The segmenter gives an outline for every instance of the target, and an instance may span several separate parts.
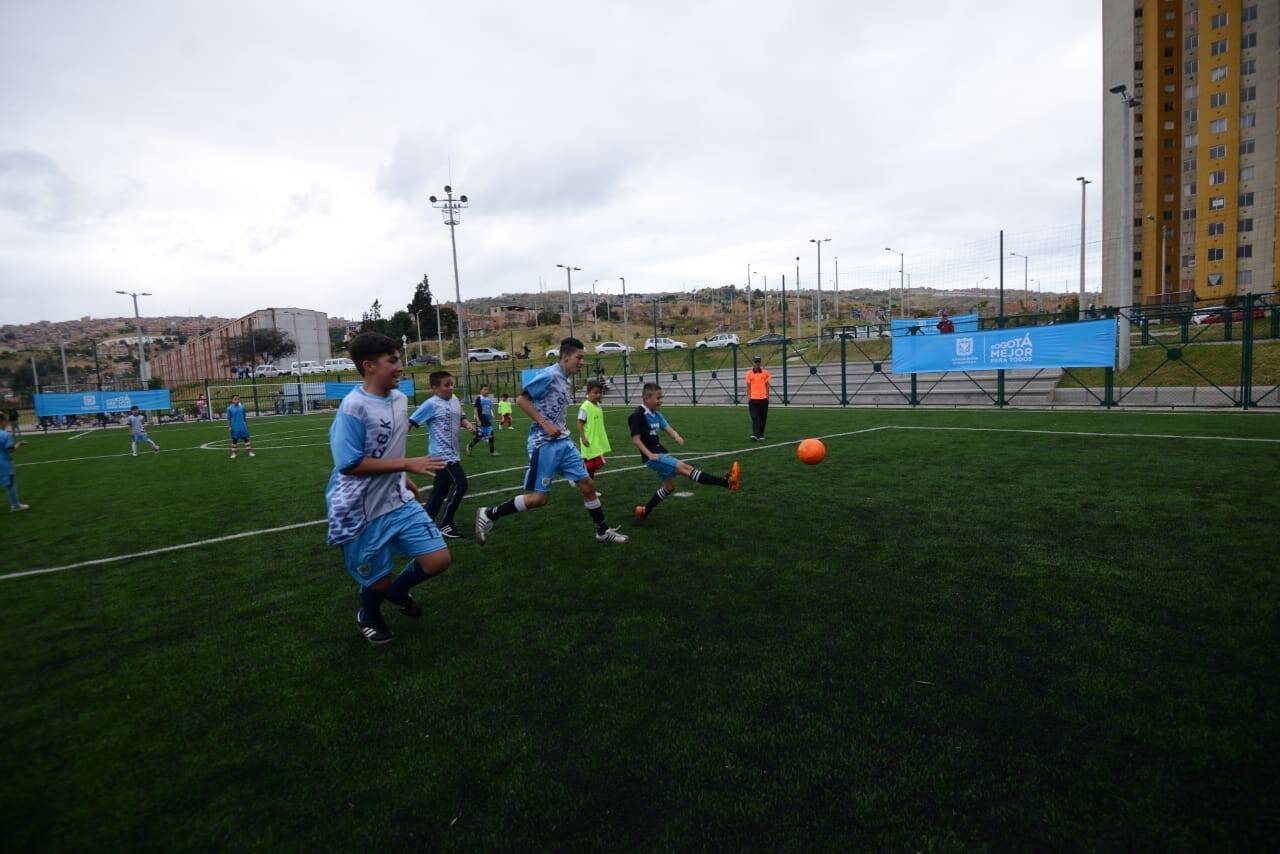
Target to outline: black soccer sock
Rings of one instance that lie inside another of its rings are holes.
[[[607,529],[607,525],[603,509],[600,501],[598,498],[583,503],[595,525],[598,534],[603,534]]]
[[[487,513],[491,519],[496,519],[506,515],[524,512],[527,508],[522,494],[499,505],[492,506],[487,509]]]
[[[490,435],[488,442],[489,450],[491,454],[495,453],[495,443],[494,438]]]
[[[407,595],[411,588],[427,580],[429,576],[421,569],[416,560],[411,560],[409,564],[400,572],[387,592],[385,598],[402,607],[408,604]]]
[[[369,587],[366,587],[361,589],[360,598],[363,607],[364,615],[366,620],[381,620],[382,616],[380,610],[381,604],[386,597],[386,592]]]
[[[668,495],[664,487],[659,487],[658,489],[645,505],[645,511],[646,515],[653,511]]]
[[[690,479],[697,483],[709,485],[725,487],[727,488],[729,484],[726,478],[704,472],[698,469],[694,469],[690,474]]]

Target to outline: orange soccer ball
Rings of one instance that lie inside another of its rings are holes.
[[[825,457],[826,451],[825,445],[818,439],[810,438],[801,442],[798,448],[797,453],[798,458],[804,463],[808,465],[815,465],[823,461]]]

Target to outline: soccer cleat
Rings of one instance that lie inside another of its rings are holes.
[[[439,532],[443,538],[456,539],[461,538],[462,535],[451,525],[448,525],[439,527]]]
[[[249,451],[248,454],[249,457],[255,457],[256,455],[253,451]]]
[[[25,511],[30,509],[29,505],[19,503],[11,506],[11,512],[18,512]]]
[[[153,452],[155,453],[159,453],[161,449],[157,446],[153,446]]]
[[[475,538],[478,545],[483,546],[486,542],[488,536],[492,530],[495,523],[488,513],[487,508],[482,507],[477,511],[475,527]]]
[[[635,505],[633,512],[633,518],[638,523],[645,521],[647,514],[647,508],[643,505]]]
[[[233,461],[237,459],[237,455],[236,453],[232,453],[228,459],[233,460]]]
[[[362,608],[357,615],[358,626],[362,636],[372,644],[378,645],[387,643],[395,639],[395,635],[386,625],[382,618],[366,620],[364,611]]]
[[[598,533],[594,536],[598,542],[624,544],[629,541],[629,537],[621,533],[618,528],[610,528],[602,533]]]
[[[420,618],[423,614],[423,609],[413,598],[411,594],[405,593],[408,604],[397,606],[399,610],[404,616],[415,619]]]
[[[741,483],[741,472],[739,462],[734,461],[726,478],[729,490],[734,492],[739,491]]]

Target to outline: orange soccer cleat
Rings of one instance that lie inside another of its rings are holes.
[[[739,462],[735,461],[732,464],[731,469],[727,478],[729,486],[729,490],[735,492],[740,490],[741,482],[741,471]]]

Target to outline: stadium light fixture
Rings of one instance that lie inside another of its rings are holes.
[[[135,314],[135,324],[138,340],[139,380],[145,383],[150,379],[150,373],[145,354],[145,343],[140,321],[138,302],[138,296],[152,296],[150,292],[130,292],[123,290],[116,290],[117,294],[125,295],[132,297]]]
[[[569,333],[570,337],[575,337],[574,328],[574,309],[571,278],[571,272],[576,271],[582,271],[579,267],[563,264],[557,264],[557,268],[563,268],[566,272],[569,303]]]
[[[457,318],[460,368],[462,376],[463,399],[469,399],[469,370],[466,355],[466,324],[465,311],[461,299],[457,257],[455,228],[460,222],[460,211],[468,206],[468,199],[466,195],[461,195],[455,199],[451,185],[445,185],[444,189],[446,196],[443,202],[433,195],[429,197],[430,203],[441,211],[444,223],[449,226],[450,232],[455,288],[455,299]]]

